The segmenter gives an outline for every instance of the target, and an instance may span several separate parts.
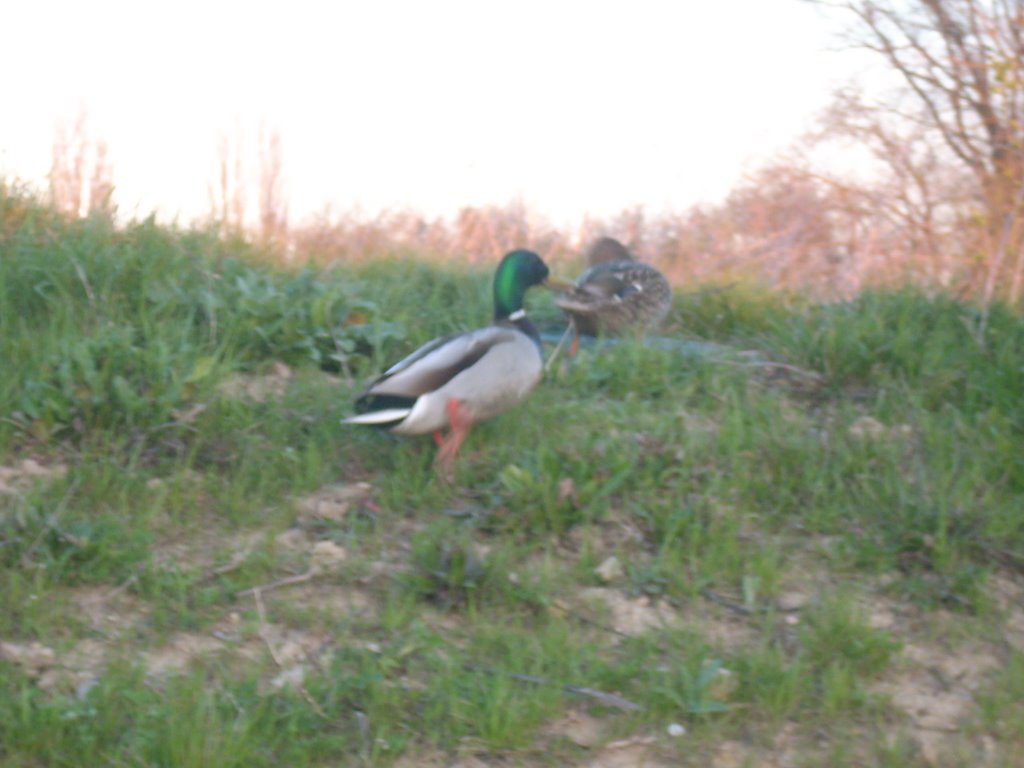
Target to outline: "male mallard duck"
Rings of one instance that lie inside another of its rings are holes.
[[[603,237],[592,244],[587,253],[588,268],[579,278],[572,289],[556,298],[555,303],[571,316],[576,333],[572,350],[577,346],[579,334],[594,335],[601,333],[617,334],[631,328],[641,332],[655,327],[665,316],[671,305],[671,288],[665,277],[655,268],[637,261],[621,243],[613,238]]]
[[[494,280],[494,320],[490,326],[440,338],[429,342],[390,368],[355,400],[356,415],[344,419],[343,423],[375,425],[399,434],[413,435],[432,432],[439,448],[436,462],[443,475],[449,476],[456,455],[474,423],[490,418],[516,405],[527,397],[542,376],[543,354],[539,335],[523,308],[524,295],[531,286],[545,283],[549,275],[548,267],[536,253],[526,250],[518,250],[507,253],[497,268]],[[441,429],[450,427],[448,436],[442,438]]]

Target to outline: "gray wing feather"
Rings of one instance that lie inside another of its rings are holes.
[[[516,331],[495,327],[490,327],[441,338],[428,343],[391,367],[367,389],[366,394],[389,394],[410,397],[417,397],[440,388],[462,371],[475,363],[496,344],[509,339]]]

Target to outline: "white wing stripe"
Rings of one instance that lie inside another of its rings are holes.
[[[354,415],[343,419],[341,423],[354,424],[365,424],[369,425],[387,423],[403,419],[413,410],[410,408],[394,408]]]

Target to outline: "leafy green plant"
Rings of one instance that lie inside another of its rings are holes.
[[[53,354],[43,362],[39,369],[23,381],[16,403],[15,419],[41,436],[60,436],[95,429],[131,428],[156,425],[170,420],[172,411],[184,403],[190,386],[203,376],[193,374],[196,363],[190,349],[173,349],[160,339],[146,340],[130,327],[111,325],[90,336],[62,340]]]
[[[232,355],[242,361],[270,359],[279,359],[289,362],[310,361],[323,368],[331,370],[348,369],[354,356],[373,354],[385,344],[404,338],[405,332],[400,324],[383,320],[375,302],[359,296],[360,285],[344,279],[324,280],[311,270],[304,270],[283,280],[276,274],[238,262],[224,262],[218,270],[216,290],[206,292],[200,301],[193,299],[202,309],[201,317],[204,323],[211,323],[219,316],[225,342]]]
[[[1019,747],[1024,741],[1024,654],[1013,652],[1004,668],[988,678],[977,699],[980,709],[979,718],[981,725],[990,732],[1012,741]]]
[[[900,647],[900,643],[892,638],[887,632],[870,627],[844,599],[837,597],[824,602],[806,615],[800,635],[805,659],[812,667],[824,670],[830,668],[833,662],[840,660],[859,676],[875,676],[885,670]]]
[[[438,604],[448,610],[478,603],[487,596],[504,590],[508,577],[502,565],[495,557],[488,555],[474,542],[468,530],[457,528],[448,523],[435,526],[415,536],[412,542],[412,570],[405,579],[406,586],[419,597]]]
[[[655,684],[653,696],[680,714],[703,716],[727,712],[732,706],[727,700],[733,689],[732,672],[726,668],[720,659],[705,658],[695,662],[687,660],[676,664],[668,664]]]

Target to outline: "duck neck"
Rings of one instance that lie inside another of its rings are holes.
[[[495,320],[496,324],[508,325],[513,327],[526,335],[540,348],[541,346],[541,340],[538,331],[529,318],[525,310],[521,308],[517,310],[501,317],[496,316]]]
[[[493,288],[494,310],[494,320],[498,321],[510,317],[523,309],[523,305],[526,289],[518,275],[515,263],[507,259],[500,266],[495,278]]]

